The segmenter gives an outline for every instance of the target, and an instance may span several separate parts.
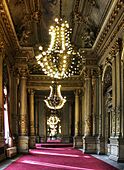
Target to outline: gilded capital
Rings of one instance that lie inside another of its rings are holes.
[[[34,95],[35,92],[34,89],[28,89],[28,93],[31,95]]]
[[[79,96],[81,93],[81,89],[76,89],[74,92],[75,96]]]
[[[98,75],[101,76],[102,76],[103,70],[103,66],[101,64],[98,68]]]
[[[28,74],[28,69],[25,67],[20,67],[18,70],[19,74],[21,78],[27,78]]]
[[[85,68],[83,71],[84,76],[85,80],[87,78],[91,78],[91,69],[89,68]]]

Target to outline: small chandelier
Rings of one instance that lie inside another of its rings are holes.
[[[41,46],[39,47],[39,51],[37,56],[35,56],[38,64],[42,67],[43,72],[48,76],[58,79],[69,77],[73,75],[79,75],[82,69],[82,65],[84,62],[84,60],[78,51],[77,53],[76,51],[73,47],[70,40],[70,36],[71,30],[67,21],[63,21],[62,17],[62,1],[60,0],[60,17],[55,19],[55,21],[54,25],[50,27],[49,32],[49,33],[51,36],[51,41],[49,46],[47,50],[45,51],[43,51],[43,47]]]
[[[48,108],[55,110],[60,109],[63,107],[66,101],[66,97],[63,98],[61,94],[60,88],[61,90],[61,85],[58,85],[55,81],[54,83],[53,81],[52,86],[50,86],[51,92],[50,90],[50,94],[48,98],[44,100]]]

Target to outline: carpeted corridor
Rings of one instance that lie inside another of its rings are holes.
[[[94,157],[87,154],[83,154],[82,151],[74,149],[74,148],[69,147],[67,148],[48,148],[34,149],[30,149],[29,154],[21,156],[21,157],[4,169],[7,170],[117,170],[117,169],[106,163],[95,158]]]

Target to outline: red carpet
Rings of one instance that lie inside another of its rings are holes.
[[[117,169],[108,164],[93,157],[87,154],[83,154],[81,151],[71,148],[43,148],[41,149],[31,149],[29,154],[22,156],[17,160],[7,167],[5,170],[117,170]]]
[[[50,148],[48,147],[53,148],[59,148],[63,147],[61,148],[66,147],[73,147],[73,144],[71,143],[60,143],[52,142],[49,142],[45,143],[40,143],[42,144],[39,143],[34,146],[38,149],[41,149],[41,147],[45,147]]]

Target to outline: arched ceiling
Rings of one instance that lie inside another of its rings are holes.
[[[49,37],[48,31],[50,26],[54,21],[55,18],[59,16],[60,10],[60,1],[58,0],[8,0],[8,4],[17,36],[19,40],[20,45],[25,47],[26,46],[31,46],[35,47],[40,44],[44,47],[47,47],[50,40],[50,35]],[[112,0],[62,0],[62,12],[63,18],[69,22],[70,26],[73,30],[72,39],[72,43],[73,41],[74,45],[80,48],[92,48],[93,45],[107,14],[111,5]]]
[[[42,45],[44,49],[48,47],[50,41],[49,28],[53,23],[55,18],[60,15],[60,0],[8,0],[8,5],[9,9],[17,36],[20,46],[25,47],[32,47],[35,49],[37,49],[39,45]],[[108,12],[112,4],[112,0],[62,0],[62,15],[64,19],[68,21],[70,26],[72,29],[71,42],[79,49],[83,48],[88,50],[92,49],[94,43],[100,30]],[[29,60],[28,65],[31,74],[43,74],[41,67],[37,64],[35,58]]]
[[[60,8],[60,0],[2,0],[0,4],[0,33],[2,33],[0,37],[1,39],[1,47],[5,49],[9,60],[11,64],[15,63],[17,67],[20,65],[25,65],[29,72],[31,76],[39,75],[43,75],[42,69],[37,63],[35,59],[35,51],[39,45],[42,45],[44,49],[48,47],[50,39],[48,31],[51,24],[52,25],[55,18],[59,16]],[[124,14],[123,9],[123,0],[66,0],[62,0],[62,14],[64,19],[68,21],[71,28],[72,28],[71,43],[78,48],[81,55],[86,58],[86,66],[97,68],[98,62],[101,62],[106,55],[111,49],[117,38],[118,37],[122,38],[123,26],[123,18]]]

